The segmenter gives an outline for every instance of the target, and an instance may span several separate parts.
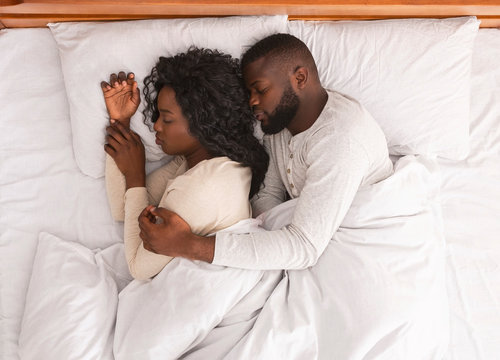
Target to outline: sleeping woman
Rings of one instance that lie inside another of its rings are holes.
[[[136,111],[140,102],[139,89],[133,73],[111,74],[109,83],[103,81],[101,85],[110,119],[106,139],[106,187],[113,219],[124,222],[124,240],[126,257],[131,274],[135,279],[147,279],[158,274],[172,258],[146,250],[140,237],[138,218],[141,212],[149,205],[160,206],[178,213],[190,226],[192,231],[200,235],[208,235],[230,226],[243,219],[251,217],[249,198],[258,191],[262,183],[268,166],[269,158],[264,148],[253,135],[254,117],[248,103],[248,98],[240,72],[238,60],[217,51],[193,48],[188,51],[169,58],[161,57],[144,82],[145,108],[143,112],[146,125],[150,120],[156,133],[156,141],[165,153],[175,157],[168,164],[145,176],[145,150],[139,136],[130,129],[130,118]]]

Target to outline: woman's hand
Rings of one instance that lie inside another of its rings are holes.
[[[111,119],[119,120],[118,121],[128,128],[130,123],[130,119],[137,109],[140,103],[140,96],[137,82],[135,80],[135,76],[132,72],[127,75],[123,72],[119,72],[117,76],[115,73],[110,75],[109,83],[102,81],[101,85],[108,113]]]
[[[106,138],[105,150],[114,160],[119,169],[125,177],[127,189],[134,187],[145,187],[145,151],[144,146],[139,135],[138,135],[118,121],[111,119],[111,125],[106,128],[107,135]]]

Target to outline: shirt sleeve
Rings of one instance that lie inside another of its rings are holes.
[[[269,136],[264,136],[264,146],[270,157],[269,165],[263,184],[263,188],[251,199],[253,215],[255,217],[285,201],[286,197],[286,189],[280,177],[275,159],[272,155],[271,147],[269,139]]]
[[[176,158],[164,166],[149,174],[146,180],[146,187],[136,187],[126,190],[125,178],[112,158],[106,154],[106,171],[105,175],[107,194],[110,207],[113,218],[117,221],[124,221],[124,242],[126,258],[131,275],[137,279],[147,279],[159,273],[163,268],[172,258],[170,257],[153,253],[145,249],[139,235],[140,231],[138,222],[138,218],[143,209],[149,205],[158,205],[165,191],[168,181],[174,177],[181,160]]]
[[[125,199],[126,185],[125,178],[117,166],[114,160],[106,153],[106,162],[105,179],[107,196],[112,216],[115,221],[124,221],[125,217]],[[169,180],[175,177],[175,173],[182,159],[180,158],[175,158],[167,164],[149,174],[146,179],[146,184],[148,204],[154,205],[158,205],[165,190]]]
[[[333,135],[325,127],[312,134],[307,144],[307,152],[305,158],[307,168],[305,184],[301,192],[296,206],[291,224],[280,230],[243,234],[217,234],[213,264],[250,269],[303,269],[315,264],[342,222],[369,167],[369,159],[363,145],[345,134]]]
[[[140,233],[138,218],[143,209],[148,205],[148,194],[145,187],[135,187],[127,190],[125,194],[125,206],[124,211],[125,215],[124,230],[124,239],[125,255],[131,275],[136,279],[144,280],[152,277],[159,273],[172,258],[164,255],[156,254],[145,249],[142,240],[139,235]]]

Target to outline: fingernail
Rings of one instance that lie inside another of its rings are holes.
[[[114,119],[110,119],[110,121],[113,125],[115,122],[115,120]]]

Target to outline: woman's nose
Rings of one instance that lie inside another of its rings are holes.
[[[160,130],[160,121],[158,118],[157,121],[154,122],[153,129],[157,132],[161,131]]]

